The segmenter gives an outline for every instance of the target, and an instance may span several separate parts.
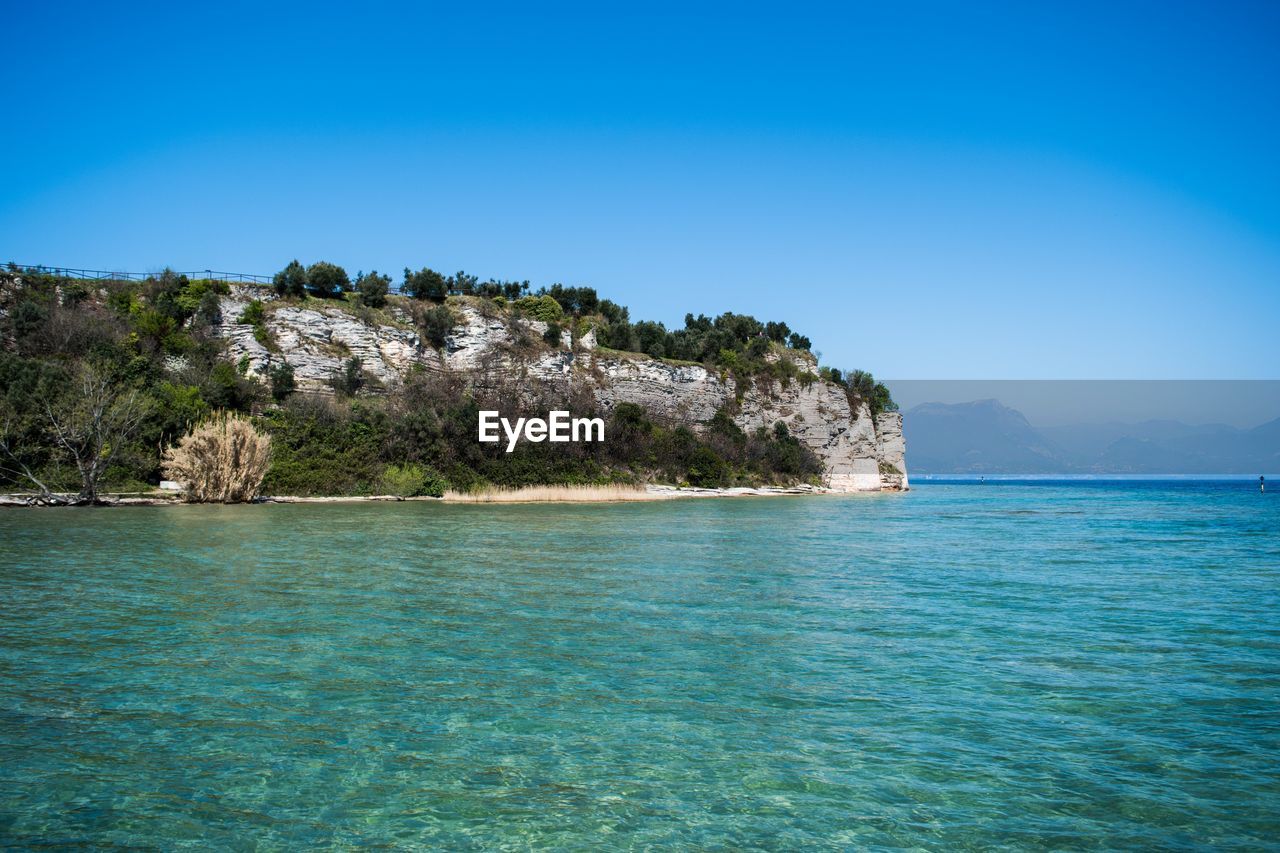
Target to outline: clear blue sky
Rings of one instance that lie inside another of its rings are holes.
[[[684,313],[732,310],[785,320],[811,336],[827,362],[892,378],[1276,378],[1280,276],[1280,3],[742,4],[638,4],[625,13],[602,4],[354,4],[354,11],[318,4],[72,4],[7,3],[0,92],[9,120],[0,138],[0,260],[116,269],[209,268],[271,273],[293,257],[397,273],[408,264],[544,283],[589,284],[632,308],[633,316],[678,324]]]

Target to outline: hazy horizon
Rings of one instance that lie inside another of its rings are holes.
[[[891,380],[885,381],[903,413],[925,403],[961,404],[993,399],[1025,416],[1032,426],[1045,428],[1108,423],[1137,424],[1154,420],[1175,421],[1194,426],[1222,424],[1240,429],[1250,429],[1280,417],[1280,380]]]

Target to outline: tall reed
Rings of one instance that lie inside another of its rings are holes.
[[[248,419],[232,413],[218,412],[208,421],[202,424],[165,451],[162,468],[167,477],[183,485],[185,500],[192,502],[219,502],[230,503],[251,501],[257,496],[270,463],[271,437],[257,431]]]

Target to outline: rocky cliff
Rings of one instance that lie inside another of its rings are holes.
[[[545,323],[516,317],[482,300],[450,299],[455,322],[439,350],[421,338],[408,305],[397,300],[381,311],[362,311],[316,301],[304,305],[271,304],[272,292],[238,287],[222,301],[220,335],[226,339],[232,360],[246,359],[251,372],[262,374],[283,359],[293,367],[296,381],[303,389],[326,390],[330,379],[351,356],[359,357],[367,373],[389,385],[413,368],[462,372],[477,381],[494,370],[564,387],[588,388],[604,411],[624,402],[638,403],[653,416],[699,428],[723,406],[745,431],[781,422],[824,463],[826,485],[836,491],[905,490],[908,486],[901,415],[887,412],[873,418],[865,402],[852,407],[844,388],[825,381],[752,380],[739,389],[733,377],[696,364],[672,362],[598,348],[590,330],[573,339],[567,331],[557,347],[544,344]],[[267,303],[264,333],[237,321],[252,297]],[[802,366],[816,371],[807,352],[793,355],[810,361]]]

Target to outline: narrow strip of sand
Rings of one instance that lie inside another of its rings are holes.
[[[262,496],[254,503],[303,503],[307,504],[373,502],[436,501],[465,504],[520,503],[580,503],[635,502],[693,498],[738,497],[764,497],[790,495],[835,494],[833,490],[813,486],[708,488],[652,484],[648,485],[566,485],[532,486],[511,488],[491,487],[471,492],[448,491],[443,497],[403,497],[392,495],[350,496]],[[180,492],[159,492],[150,494],[102,495],[103,504],[118,506],[163,506],[184,504]],[[25,494],[0,495],[0,507],[23,507],[41,505],[35,495]],[[70,499],[71,495],[58,497]]]

